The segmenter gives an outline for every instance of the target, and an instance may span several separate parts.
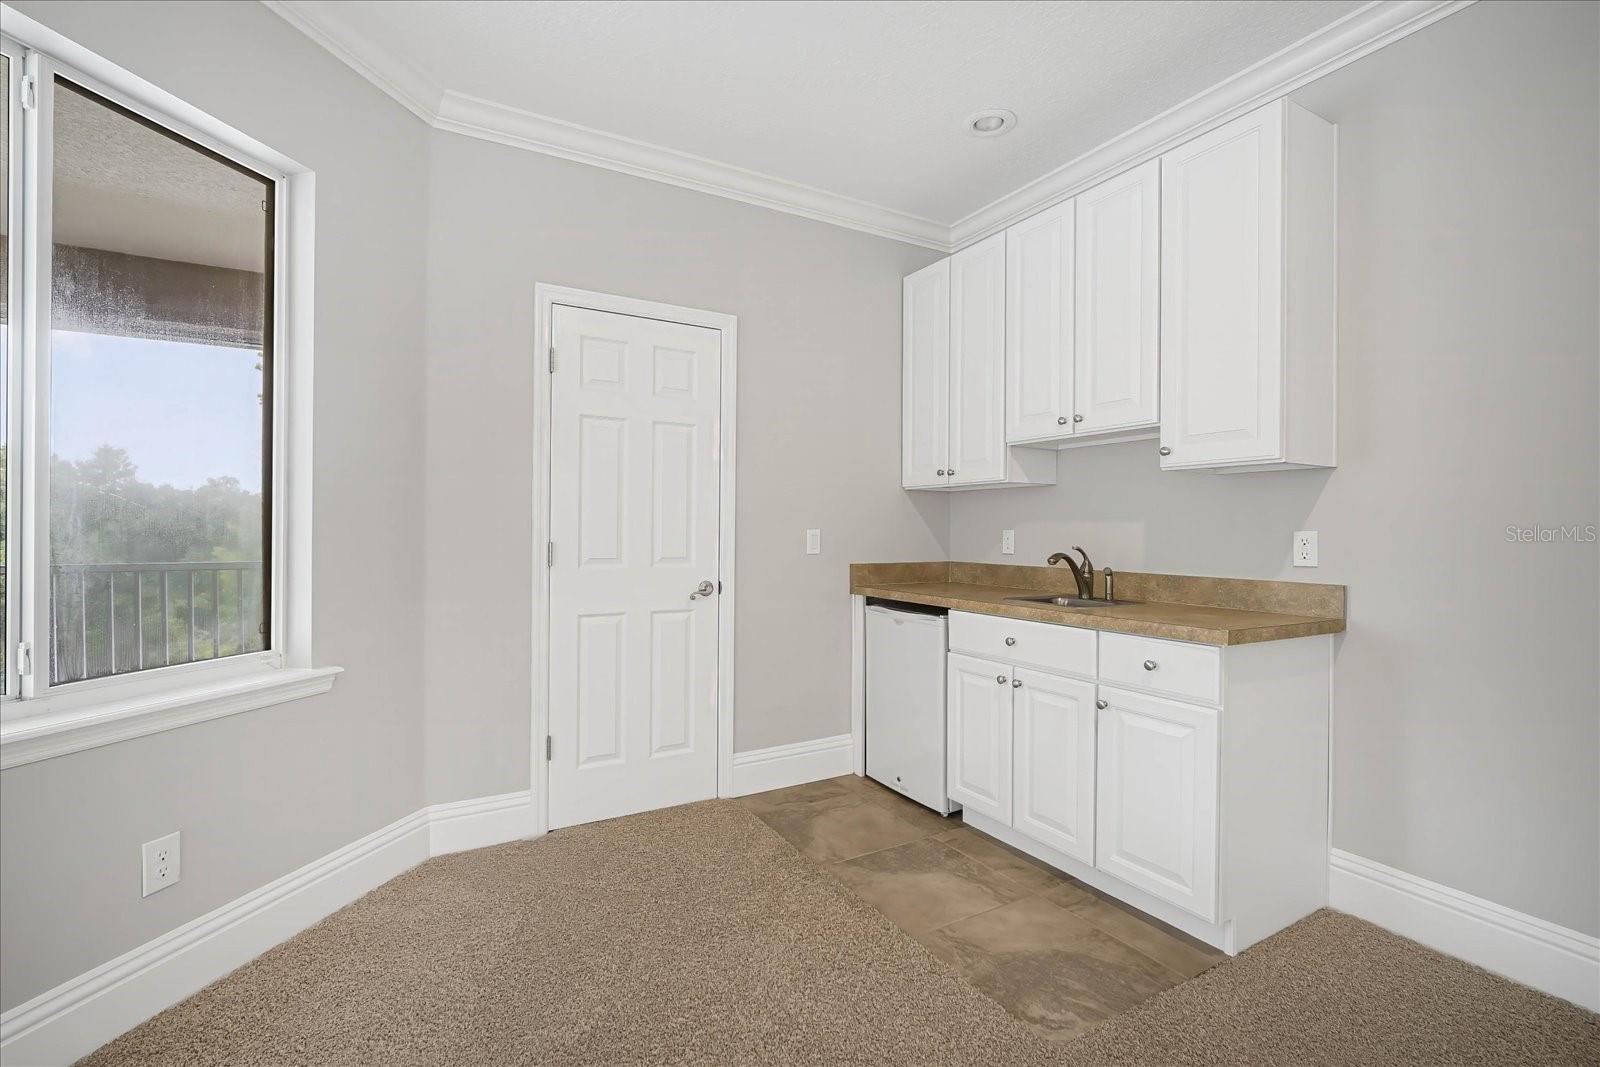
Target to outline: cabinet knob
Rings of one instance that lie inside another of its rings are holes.
[[[1067,424],[1068,420],[1065,416],[1060,416],[1057,421],[1059,425],[1063,425]]]
[[[950,469],[945,472],[948,476],[954,477],[957,473],[955,469]]]
[[[941,477],[945,476],[946,472],[943,468],[936,471],[937,475]]]
[[[1157,661],[1148,659],[1143,662],[1143,668],[1147,671],[1155,671],[1158,667]]]
[[[1007,678],[1003,675],[997,675],[997,684],[1005,685]]]
[[[1084,416],[1080,414],[1074,414],[1071,420],[1075,423],[1080,423],[1084,420]]]
[[[1008,646],[1014,646],[1017,640],[1013,637],[1006,637],[1004,643]]]
[[[1108,708],[1109,704],[1108,700],[1104,699],[1097,699],[1094,704],[1098,710],[1104,710]]]
[[[1013,688],[1019,688],[1022,686],[1022,682],[1017,679],[1013,679],[1012,684]]]
[[[1159,455],[1164,456],[1170,456],[1172,452],[1170,447],[1163,446],[1159,448]]]

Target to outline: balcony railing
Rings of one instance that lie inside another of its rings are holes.
[[[127,564],[58,564],[51,567],[50,676],[54,684],[228,656],[265,649],[263,571],[261,562],[187,562]]]

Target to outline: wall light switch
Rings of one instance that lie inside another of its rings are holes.
[[[1297,567],[1315,567],[1319,566],[1318,557],[1318,535],[1316,531],[1300,531],[1293,534],[1292,557],[1292,564]]]
[[[1002,539],[1001,552],[1004,554],[1015,554],[1015,530],[1002,530]]]
[[[821,548],[821,533],[820,529],[808,529],[806,532],[806,554],[820,554]]]
[[[147,897],[178,882],[181,874],[180,834],[176,832],[146,843],[142,846],[142,895]]]

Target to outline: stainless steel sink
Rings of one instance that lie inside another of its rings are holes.
[[[1077,608],[1121,606],[1138,603],[1137,601],[1123,600],[1088,599],[1074,596],[1062,596],[1044,595],[1040,596],[1010,597],[1005,598],[1008,602],[1043,604]]]

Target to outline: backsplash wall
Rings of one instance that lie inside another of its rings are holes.
[[[1340,125],[1340,456],[1337,470],[1226,475],[1159,471],[1154,440],[1062,452],[1057,486],[951,494],[950,559],[1037,565],[1078,543],[1104,568],[1348,584],[1350,631],[1335,640],[1333,846],[1592,935],[1600,934],[1600,620],[1600,547],[1592,542],[1510,541],[1506,528],[1600,524],[1600,333],[1594,297],[1600,286],[1600,227],[1593,192],[1600,179],[1600,143],[1569,137],[1570,129],[1600,130],[1600,93],[1592,61],[1600,26],[1595,5],[1481,3],[1301,90],[1296,101]],[[1292,533],[1319,531],[1321,567],[1297,570],[1288,563]],[[1016,555],[1000,555],[1001,530],[1016,530]]]

